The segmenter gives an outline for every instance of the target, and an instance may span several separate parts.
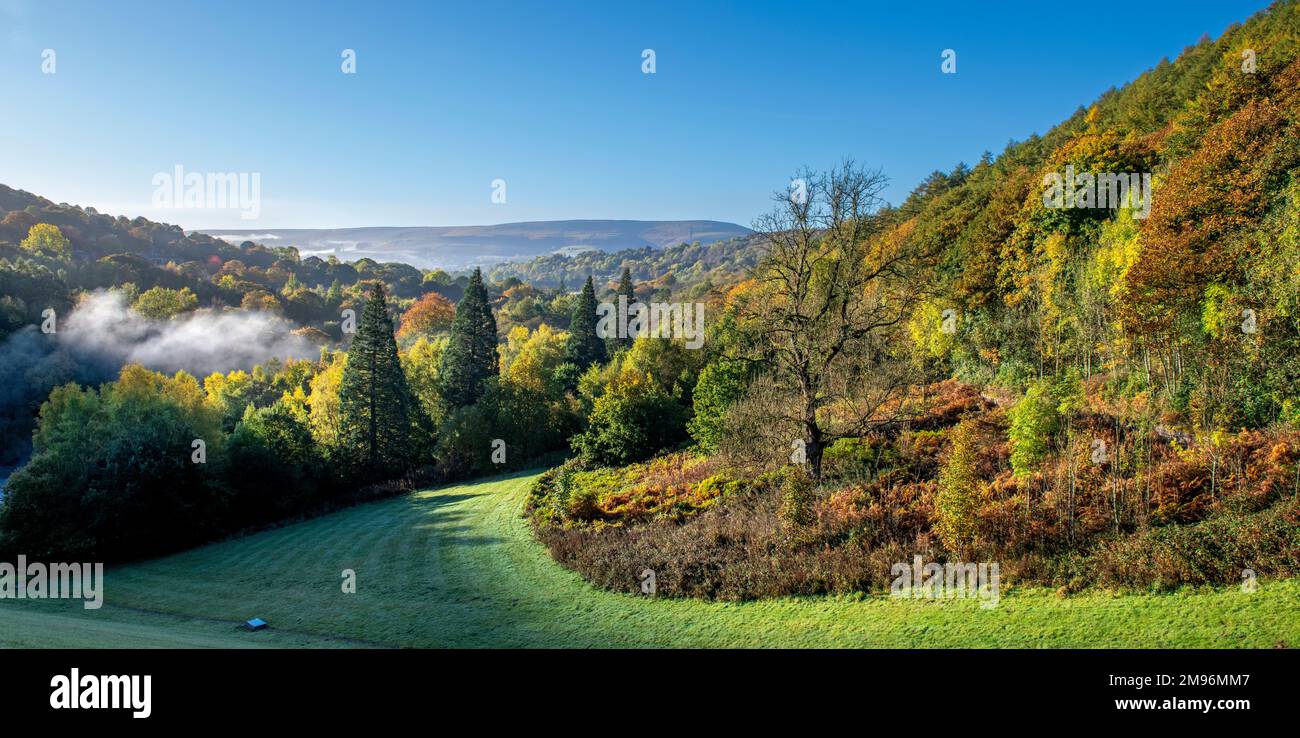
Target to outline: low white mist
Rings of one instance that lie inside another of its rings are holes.
[[[53,387],[69,381],[92,387],[115,378],[124,364],[137,363],[170,374],[183,369],[199,378],[216,371],[245,370],[274,358],[317,358],[320,350],[308,340],[292,334],[293,325],[272,313],[205,309],[187,313],[170,320],[148,320],[130,309],[121,293],[100,291],[86,295],[69,314],[57,316],[55,333],[45,334],[32,324],[0,341],[0,468],[20,463],[28,455],[35,414]]]
[[[130,309],[121,293],[100,291],[83,297],[71,314],[57,326],[57,342],[78,355],[94,355],[118,364],[139,363],[151,369],[168,372],[184,370],[201,377],[211,372],[245,369],[273,358],[315,358],[319,351],[310,341],[292,334],[293,325],[281,318],[266,312],[199,310],[186,313],[169,320],[153,320],[142,317]]]

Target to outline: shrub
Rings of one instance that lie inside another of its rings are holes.
[[[1171,589],[1181,585],[1232,584],[1241,582],[1244,570],[1249,569],[1257,575],[1294,576],[1300,573],[1300,507],[1295,500],[1285,500],[1260,513],[1222,513],[1195,524],[1166,526],[1150,529],[1138,535],[1102,542],[1090,558],[1093,581],[1103,585],[1142,588]]]
[[[589,521],[595,518],[600,512],[598,503],[599,497],[599,492],[597,488],[592,486],[585,486],[570,489],[565,499],[566,515],[571,519],[585,521]]]
[[[704,452],[710,453],[716,450],[723,435],[723,419],[728,408],[745,393],[745,373],[741,363],[724,361],[708,364],[701,372],[693,394],[694,416],[688,424],[689,433]]]
[[[1050,446],[1050,440],[1057,428],[1056,402],[1053,398],[1048,384],[1043,380],[1030,386],[1025,395],[1008,413],[1010,422],[1009,439],[1011,446],[1011,466],[1017,476],[1024,476],[1030,473],[1035,465],[1045,458]]]
[[[895,467],[901,460],[898,448],[886,438],[877,436],[866,438],[840,438],[826,449],[823,459],[823,472],[826,477],[848,480],[868,480],[880,473]]]
[[[699,509],[707,509],[713,506],[725,497],[738,494],[744,491],[747,486],[744,481],[732,479],[723,474],[714,474],[693,485],[690,491],[692,504]]]
[[[980,482],[977,466],[979,453],[976,420],[964,420],[957,425],[952,434],[952,445],[939,476],[939,490],[935,500],[935,514],[934,529],[948,550],[959,556],[967,556],[973,547],[976,530],[976,516],[978,511]]]
[[[573,448],[592,463],[618,465],[647,458],[683,440],[685,433],[685,413],[680,404],[660,388],[650,375],[631,369],[624,369],[595,401],[587,430],[573,439]]]
[[[794,530],[810,526],[816,521],[816,514],[813,508],[814,495],[811,477],[798,468],[786,467],[785,472],[780,478],[779,485],[781,496],[780,518],[790,528]]]
[[[591,468],[579,456],[543,474],[530,490],[526,510],[536,526],[562,525],[567,526],[583,525],[595,521],[602,525],[617,525],[656,518],[683,519],[713,506],[722,498],[743,491],[744,483],[713,471],[713,462],[685,453],[675,453],[623,468]]]

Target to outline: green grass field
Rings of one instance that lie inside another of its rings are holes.
[[[1263,582],[1256,592],[1197,590],[1168,595],[1115,596],[1100,592],[1061,598],[1049,591],[1004,588],[999,607],[982,611],[976,601],[911,601],[885,597],[788,599],[738,604],[667,600],[601,592],[553,562],[518,513],[533,475],[514,475],[409,495],[151,561],[107,570],[104,607],[95,612],[64,601],[0,601],[0,645],[12,647],[349,647],[361,646],[480,647],[1261,647],[1300,643],[1300,581]],[[256,615],[270,621],[272,628],[256,633],[238,631],[237,624]],[[356,571],[358,592],[341,592],[341,571]]]

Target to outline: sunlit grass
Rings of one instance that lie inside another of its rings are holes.
[[[241,646],[684,647],[1263,647],[1300,643],[1300,581],[1262,582],[1254,594],[1234,588],[1156,595],[1085,594],[1062,598],[1044,589],[1004,591],[998,608],[981,609],[977,600],[934,602],[871,597],[796,598],[740,604],[657,599],[599,591],[552,561],[518,514],[532,475],[515,475],[424,492],[345,510],[328,516],[151,561],[107,570],[104,608],[85,611],[78,602],[0,602],[0,646],[222,647]],[[252,616],[270,621],[269,631],[243,633],[235,626]],[[357,593],[342,592],[342,570],[356,571]]]

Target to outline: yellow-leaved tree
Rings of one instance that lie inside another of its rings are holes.
[[[27,236],[20,244],[21,248],[38,255],[50,257],[62,260],[68,260],[71,256],[71,243],[62,233],[57,226],[46,223],[38,223],[30,228]]]

